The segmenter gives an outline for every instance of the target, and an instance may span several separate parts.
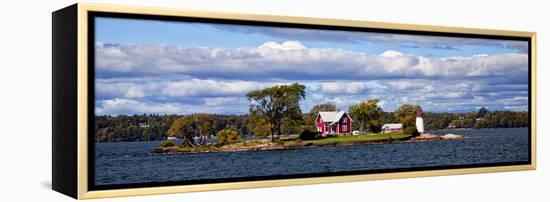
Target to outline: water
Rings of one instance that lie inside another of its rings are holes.
[[[133,183],[163,182],[208,179],[262,176],[316,173],[401,168],[411,168],[433,166],[442,166],[527,161],[529,157],[528,134],[528,128],[517,128],[513,129],[494,129],[435,131],[430,133],[443,134],[451,133],[479,137],[465,139],[425,142],[334,147],[311,148],[291,150],[263,151],[253,151],[226,153],[206,153],[186,155],[153,155],[149,152],[160,144],[156,142],[97,143],[95,156],[96,164],[96,185],[113,185]]]

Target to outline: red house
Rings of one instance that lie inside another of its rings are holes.
[[[352,120],[350,116],[346,112],[342,111],[334,111],[330,112],[319,112],[316,118],[316,126],[317,130],[322,136],[331,135],[347,134],[351,133],[351,124]]]

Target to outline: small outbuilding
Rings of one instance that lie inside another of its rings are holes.
[[[403,132],[403,124],[399,123],[392,123],[388,124],[384,124],[381,128],[382,133],[398,133]]]

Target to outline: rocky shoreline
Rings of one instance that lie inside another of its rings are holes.
[[[308,142],[283,145],[273,143],[269,143],[251,146],[231,147],[223,147],[209,146],[209,148],[205,149],[182,148],[177,146],[169,147],[161,147],[153,149],[150,153],[159,155],[166,154],[185,154],[208,153],[230,152],[253,151],[285,150],[290,149],[297,149],[321,147],[348,146],[360,145],[375,144],[388,144],[412,142],[437,141],[440,140],[461,139],[470,137],[459,135],[454,135],[450,134],[441,136],[437,135],[424,134],[417,137],[408,137],[396,139],[372,140],[358,140],[352,141],[330,142]]]

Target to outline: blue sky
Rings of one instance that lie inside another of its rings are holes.
[[[302,101],[302,110],[307,112],[313,105],[325,102],[335,102],[341,110],[346,110],[351,105],[370,99],[380,99],[382,108],[386,111],[392,111],[403,103],[421,104],[427,111],[473,111],[485,106],[492,110],[510,110],[519,111],[527,109],[527,43],[520,41],[507,41],[482,39],[339,31],[215,24],[103,18],[96,18],[96,113],[101,114],[139,114],[144,113],[177,114],[204,113],[247,114],[248,102],[244,95],[251,90],[296,82],[306,85],[306,100]]]
[[[146,20],[111,18],[98,18],[96,21],[97,30],[96,35],[96,40],[100,42],[120,44],[161,44],[173,46],[200,47],[200,46],[209,47],[234,48],[245,47],[255,47],[267,41],[283,42],[289,40],[288,36],[267,33],[272,30],[277,28],[269,28],[254,26],[247,26],[239,25],[238,29],[232,28],[237,26],[227,25],[183,22],[170,22],[154,20]],[[364,40],[355,40],[353,41],[337,39],[333,40],[319,40],[319,38],[311,37],[308,39],[299,41],[307,47],[314,48],[332,48],[336,47],[348,50],[359,51],[372,54],[377,54],[382,53],[387,50],[394,50],[406,53],[413,53],[419,55],[433,57],[458,56],[470,56],[480,54],[489,54],[500,53],[519,52],[521,51],[507,46],[505,41],[495,40],[483,40],[503,44],[500,46],[494,46],[467,44],[431,44],[429,45],[417,44],[409,42],[403,43],[399,41],[392,43],[383,43]],[[282,28],[288,30],[292,30],[299,32],[304,29],[290,28]],[[344,34],[350,32],[340,31],[328,31],[336,34],[340,33]]]

